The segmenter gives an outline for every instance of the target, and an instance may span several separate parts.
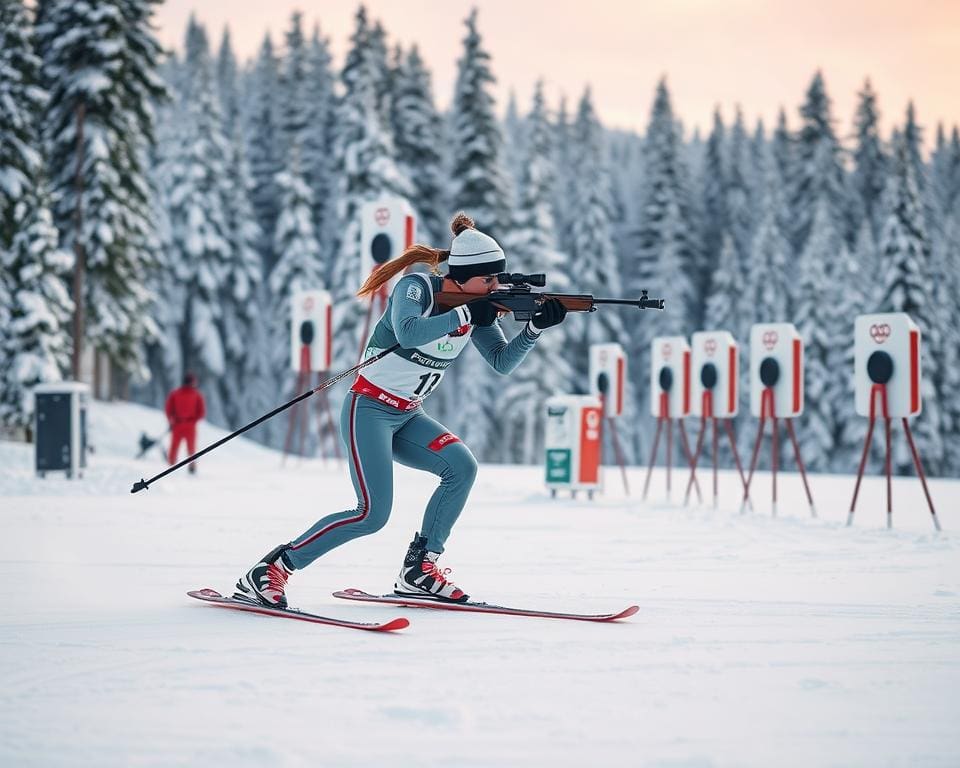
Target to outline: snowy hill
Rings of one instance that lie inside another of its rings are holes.
[[[128,404],[92,404],[91,439],[97,449],[84,480],[33,477],[31,447],[0,442],[0,572],[9,588],[0,611],[0,764],[5,766],[220,765],[242,766],[497,765],[812,766],[951,766],[960,763],[955,711],[960,683],[960,481],[933,481],[931,487],[945,533],[934,535],[917,480],[895,478],[894,531],[884,530],[884,480],[866,480],[853,528],[843,527],[854,479],[842,476],[812,476],[820,520],[810,520],[798,477],[782,477],[780,517],[769,516],[769,476],[759,475],[755,513],[739,516],[734,474],[722,472],[720,510],[662,504],[664,477],[655,473],[649,505],[638,502],[644,469],[630,470],[632,497],[625,497],[617,471],[607,470],[607,493],[595,502],[548,499],[540,467],[482,465],[474,492],[443,557],[457,581],[478,598],[540,608],[603,610],[639,603],[640,614],[616,626],[451,614],[342,603],[329,596],[338,587],[388,590],[433,486],[433,478],[397,466],[394,516],[383,532],[340,548],[289,580],[292,603],[329,615],[368,620],[407,615],[412,626],[397,636],[372,635],[215,610],[186,598],[186,590],[210,585],[224,592],[254,559],[326,513],[354,505],[346,470],[336,462],[281,460],[281,455],[239,438],[202,460],[196,478],[179,471],[137,496],[128,492],[133,482],[163,469],[159,451],[134,461],[140,431],[159,435],[166,425],[160,412]],[[199,440],[204,446],[224,434],[203,424]]]

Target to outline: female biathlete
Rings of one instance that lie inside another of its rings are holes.
[[[292,542],[275,547],[236,582],[237,595],[274,607],[286,607],[285,585],[290,575],[346,541],[379,531],[389,519],[393,498],[391,460],[438,475],[441,481],[426,507],[420,531],[414,535],[394,586],[397,594],[466,603],[468,596],[445,577],[450,569],[440,569],[436,562],[466,501],[476,475],[477,461],[461,440],[424,412],[421,404],[437,387],[450,366],[470,340],[489,364],[502,375],[512,372],[526,356],[543,330],[563,321],[567,310],[555,299],[546,301],[518,335],[508,343],[497,321],[497,309],[488,298],[478,298],[449,310],[437,306],[434,295],[442,291],[488,294],[498,286],[496,274],[505,271],[505,253],[493,238],[476,229],[472,220],[461,212],[452,221],[453,240],[449,251],[415,245],[374,272],[357,293],[361,297],[371,296],[393,277],[416,263],[429,264],[434,274],[410,273],[398,281],[368,341],[365,354],[368,358],[398,343],[401,347],[359,372],[342,406],[340,427],[358,500],[355,508],[325,516]],[[440,277],[438,266],[446,260],[449,274]]]

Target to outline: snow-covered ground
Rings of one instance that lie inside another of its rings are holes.
[[[960,481],[931,482],[945,533],[934,535],[917,480],[895,479],[895,530],[884,529],[883,480],[867,480],[853,528],[844,528],[852,477],[812,477],[820,520],[809,520],[798,477],[783,477],[780,517],[769,516],[769,477],[760,475],[756,514],[739,516],[734,476],[722,473],[720,510],[663,504],[663,474],[653,477],[654,505],[638,502],[644,470],[629,473],[634,496],[625,498],[617,471],[607,471],[608,493],[596,502],[548,499],[539,467],[486,466],[444,556],[458,582],[478,598],[544,608],[606,610],[637,602],[641,613],[621,624],[601,625],[398,609],[338,602],[329,593],[343,587],[388,590],[434,480],[398,466],[396,504],[390,524],[378,534],[343,547],[291,578],[288,590],[294,605],[363,621],[408,615],[411,628],[393,635],[366,634],[218,610],[191,600],[183,593],[205,585],[228,591],[239,572],[275,544],[292,538],[323,513],[354,505],[349,480],[337,462],[288,460],[239,438],[203,460],[197,477],[178,472],[137,496],[129,493],[132,482],[162,469],[159,453],[133,461],[139,431],[163,432],[162,415],[136,406],[95,404],[91,419],[97,452],[84,480],[34,479],[28,446],[0,443],[0,624],[0,766],[368,766],[633,765],[674,766],[960,766],[960,511]],[[223,434],[209,427],[201,429],[202,446]]]

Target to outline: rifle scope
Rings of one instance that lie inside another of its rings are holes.
[[[527,274],[519,273],[499,273],[497,276],[498,283],[506,285],[543,287],[546,283],[546,275],[543,273]]]

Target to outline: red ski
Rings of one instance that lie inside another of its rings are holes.
[[[639,606],[632,605],[617,613],[599,614],[587,614],[521,609],[480,602],[457,603],[395,594],[379,595],[372,595],[357,589],[348,589],[332,593],[334,597],[349,600],[413,607],[453,611],[498,614],[530,617],[549,618],[593,622],[611,622],[632,616],[639,611]]]
[[[232,597],[226,597],[211,589],[203,589],[187,592],[188,596],[215,605],[236,610],[246,611],[259,614],[346,628],[380,632],[388,632],[402,629],[409,626],[409,622],[406,618],[400,617],[386,623],[370,623],[350,621],[327,617],[292,608],[271,608],[254,602]]]

